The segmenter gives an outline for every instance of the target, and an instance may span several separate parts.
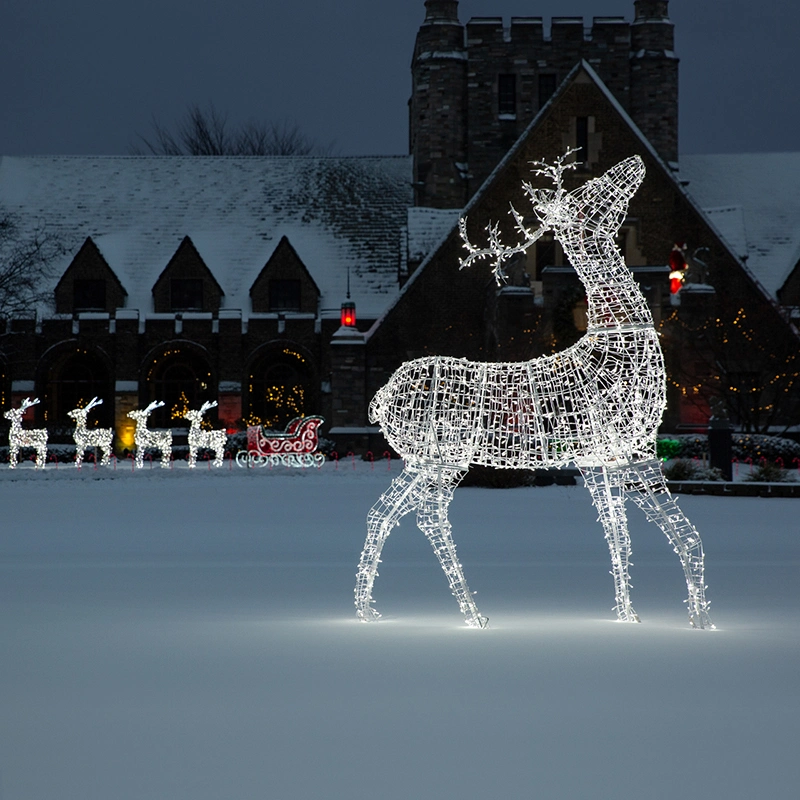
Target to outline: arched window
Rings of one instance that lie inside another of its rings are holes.
[[[313,370],[306,356],[289,347],[271,349],[251,366],[248,377],[247,405],[244,417],[248,425],[260,424],[274,430],[282,430],[295,417],[305,416],[316,412],[317,397],[314,389]]]
[[[150,418],[149,427],[188,427],[189,423],[183,416],[186,410],[200,407],[204,401],[216,399],[216,392],[211,370],[207,360],[201,353],[190,347],[173,346],[154,358],[147,372],[146,383],[146,403],[154,401],[164,401],[164,407],[155,410]]]
[[[82,348],[69,348],[57,355],[47,371],[43,386],[36,391],[43,401],[44,421],[51,430],[51,440],[58,441],[61,427],[70,435],[76,423],[67,415],[70,410],[87,405],[95,396],[104,401],[92,413],[89,420],[89,426],[109,427],[113,424],[114,400],[109,372],[106,364],[100,356]]]

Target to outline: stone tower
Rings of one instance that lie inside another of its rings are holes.
[[[668,161],[678,161],[678,60],[674,52],[674,26],[668,16],[668,0],[635,0],[635,19],[631,26],[630,93],[629,113],[662,157]]]
[[[417,35],[412,64],[412,94],[409,102],[410,124],[410,151],[413,156],[414,170],[415,201],[418,206],[462,207],[467,199],[464,175],[466,158],[466,104],[467,58],[463,27],[458,21],[458,0],[425,0],[426,17]]]
[[[586,59],[665,160],[677,160],[678,61],[674,53],[674,27],[668,16],[668,0],[634,0],[635,16],[632,24],[621,17],[593,17],[591,27],[585,27],[583,17],[553,17],[548,37],[541,17],[512,17],[508,28],[499,17],[473,17],[464,26],[458,21],[458,0],[425,0],[426,16],[417,36],[412,64],[412,92],[410,100],[410,151],[413,158],[416,204],[444,208],[462,208],[579,61]],[[589,116],[577,118],[573,139],[588,153],[593,121]]]

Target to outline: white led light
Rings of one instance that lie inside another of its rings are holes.
[[[536,161],[534,173],[552,178],[556,189],[544,190],[523,184],[539,226],[532,230],[513,206],[511,212],[523,242],[510,246],[503,245],[497,223],[488,225],[488,248],[477,248],[468,241],[465,219],[459,223],[467,254],[461,267],[489,258],[499,283],[504,277],[503,262],[533,245],[547,231],[552,231],[586,290],[588,325],[586,335],[571,347],[556,354],[524,362],[484,363],[449,357],[428,357],[404,363],[370,402],[370,417],[405,461],[405,469],[368,513],[368,534],[358,567],[355,601],[358,617],[364,621],[380,617],[372,606],[372,591],[385,538],[403,515],[416,510],[417,523],[431,543],[469,626],[484,627],[487,620],[479,612],[457,557],[447,511],[455,489],[471,464],[505,468],[540,468],[577,465],[599,513],[611,554],[618,620],[639,621],[630,601],[630,543],[624,504],[629,497],[663,530],[680,557],[689,591],[688,608],[691,625],[710,629],[703,573],[704,554],[699,536],[668,491],[655,451],[656,435],[665,405],[666,379],[662,353],[648,305],[614,241],[626,216],[628,204],[644,178],[644,166],[639,156],[629,157],[599,177],[568,193],[562,186],[563,172],[576,166],[565,162],[571,151],[551,165]]]
[[[98,405],[102,404],[104,400],[94,397],[85,407],[72,410],[67,414],[76,421],[76,427],[73,436],[76,446],[76,458],[75,463],[77,468],[81,468],[85,450],[97,448],[101,448],[101,465],[106,466],[110,465],[110,457],[112,448],[113,434],[112,429],[87,429],[86,424],[89,411]]]
[[[172,430],[162,431],[152,431],[147,429],[147,419],[152,411],[164,405],[164,401],[153,401],[143,410],[135,410],[128,412],[128,416],[136,421],[136,427],[134,436],[135,450],[135,463],[137,468],[142,468],[146,448],[153,448],[161,451],[161,467],[167,469],[170,465],[170,461],[172,442]]]
[[[191,469],[195,467],[198,450],[202,448],[213,450],[215,455],[213,463],[214,467],[221,467],[223,463],[224,449],[227,442],[227,434],[225,430],[201,430],[201,421],[206,411],[217,406],[217,401],[206,401],[199,410],[187,410],[183,416],[191,422],[188,435],[189,455],[188,465]]]
[[[11,424],[9,432],[9,468],[14,469],[18,461],[18,452],[21,447],[33,447],[36,451],[36,459],[35,464],[36,468],[44,468],[46,462],[48,433],[47,429],[22,429],[22,418],[26,410],[40,402],[38,398],[24,398],[19,409],[10,409],[4,412],[4,417],[10,420]]]

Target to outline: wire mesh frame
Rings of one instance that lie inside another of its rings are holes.
[[[370,402],[370,417],[405,461],[405,469],[373,507],[367,519],[367,538],[358,568],[355,595],[357,616],[366,621],[379,618],[371,597],[382,549],[389,532],[407,512],[417,511],[417,522],[431,543],[469,626],[484,627],[488,619],[479,613],[457,557],[447,513],[455,489],[471,463],[506,468],[578,465],[598,513],[611,554],[618,618],[622,621],[639,621],[630,603],[630,546],[624,500],[630,496],[664,532],[681,560],[689,592],[688,609],[691,626],[712,629],[705,596],[703,547],[698,534],[669,493],[655,451],[656,434],[666,402],[666,379],[662,352],[646,301],[615,243],[630,200],[645,176],[644,163],[635,155],[570,193],[563,188],[563,173],[576,166],[569,151],[552,165],[536,161],[534,173],[551,178],[556,189],[544,190],[523,184],[539,226],[531,229],[512,205],[511,212],[522,241],[509,246],[502,243],[497,223],[488,225],[488,247],[478,248],[469,241],[464,218],[459,223],[467,254],[461,268],[489,259],[499,283],[504,279],[504,263],[533,245],[546,232],[552,230],[586,290],[588,327],[584,338],[560,353],[524,362],[484,363],[449,357],[428,357],[404,363]]]

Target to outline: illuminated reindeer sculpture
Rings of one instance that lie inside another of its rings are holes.
[[[81,468],[85,450],[89,449],[100,448],[101,452],[101,465],[106,466],[110,464],[114,431],[109,428],[102,428],[88,429],[86,425],[89,411],[104,402],[95,396],[84,408],[76,408],[67,414],[76,421],[76,427],[73,436],[76,446],[76,456],[75,463],[77,468]]]
[[[153,448],[161,451],[161,467],[166,468],[170,466],[170,459],[172,443],[172,431],[152,431],[147,428],[147,420],[152,411],[165,405],[163,401],[153,401],[144,409],[139,409],[128,412],[128,416],[136,421],[136,426],[134,435],[135,451],[135,466],[140,469],[144,466],[143,461],[146,448]]]
[[[563,352],[519,363],[483,363],[448,357],[427,357],[404,363],[378,392],[370,404],[370,420],[379,423],[389,442],[405,460],[405,468],[368,513],[368,534],[358,569],[355,599],[358,618],[366,621],[380,617],[373,607],[372,591],[384,541],[403,515],[416,510],[417,523],[433,546],[468,625],[483,628],[488,621],[479,612],[458,560],[447,515],[453,492],[471,464],[508,468],[558,467],[571,463],[579,467],[602,523],[611,554],[618,620],[638,622],[629,594],[630,542],[624,504],[629,497],[663,530],[680,559],[688,588],[688,613],[692,627],[711,628],[705,596],[703,547],[699,536],[668,491],[655,450],[656,435],[665,404],[665,369],[660,345],[647,304],[615,244],[615,236],[625,218],[629,201],[643,180],[645,167],[638,156],[631,157],[570,193],[561,186],[568,153],[551,166],[537,161],[535,173],[553,178],[554,190],[539,190],[525,184],[539,228],[530,230],[512,206],[511,212],[524,241],[508,248],[501,243],[497,224],[489,225],[489,247],[480,250],[469,243],[464,219],[459,223],[468,255],[461,263],[462,268],[484,258],[492,258],[498,282],[503,276],[503,262],[531,246],[545,231],[552,231],[585,287],[588,306],[588,328],[584,337]]]
[[[40,402],[38,398],[31,399],[27,397],[22,400],[20,407],[16,409],[10,409],[4,412],[4,417],[10,420],[11,424],[9,432],[9,468],[13,469],[17,466],[19,448],[30,447],[36,449],[36,459],[35,464],[36,468],[44,468],[46,463],[48,434],[47,429],[22,429],[22,418],[28,408],[32,407]]]
[[[215,467],[221,467],[223,463],[224,449],[227,442],[227,433],[224,429],[212,430],[202,430],[201,425],[202,419],[206,411],[217,406],[217,401],[206,401],[199,410],[187,410],[183,416],[190,421],[190,429],[188,434],[189,452],[188,466],[193,469],[196,465],[197,451],[203,447],[214,451],[214,459],[213,463]]]

